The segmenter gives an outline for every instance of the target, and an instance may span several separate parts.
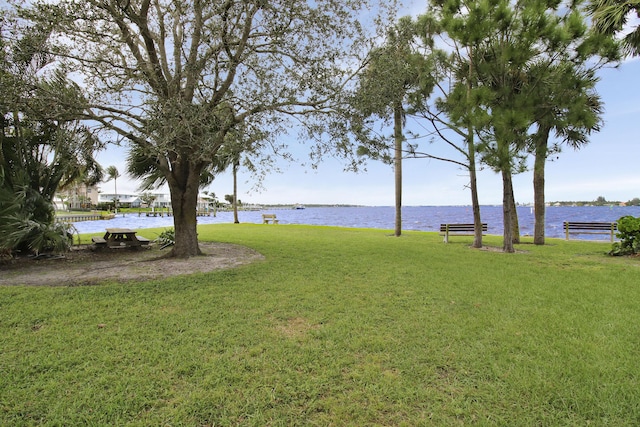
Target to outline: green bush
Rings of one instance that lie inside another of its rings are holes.
[[[36,255],[54,252],[58,253],[68,251],[73,242],[74,227],[64,222],[56,221],[53,204],[41,194],[27,185],[22,184],[14,187],[5,186],[0,188],[0,253],[13,254],[19,253]]]
[[[164,248],[175,244],[175,230],[172,228],[168,229],[167,229],[160,233],[156,241],[158,243],[163,246],[160,248]]]
[[[632,216],[625,216],[618,219],[617,226],[618,232],[616,235],[621,241],[614,243],[610,255],[614,256],[631,255],[640,252],[640,217],[637,218]]]

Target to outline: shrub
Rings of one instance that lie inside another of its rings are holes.
[[[63,222],[45,223],[23,218],[4,218],[9,220],[6,225],[11,228],[10,232],[4,234],[0,242],[0,249],[10,252],[20,252],[29,253],[37,255],[44,253],[56,253],[65,252],[69,250],[73,242],[73,235],[74,229],[72,225]]]
[[[21,253],[38,255],[44,253],[68,251],[73,243],[73,234],[75,229],[70,224],[56,221],[54,211],[53,204],[39,193],[26,185],[11,187],[7,186],[0,188],[0,252],[7,254]]]
[[[640,252],[640,217],[637,218],[632,216],[625,216],[618,219],[617,226],[618,232],[616,235],[621,241],[614,243],[612,249],[609,254],[614,256],[631,255]]]
[[[168,229],[167,229],[160,233],[156,241],[158,243],[161,245],[161,249],[175,244],[175,230],[172,228]]]

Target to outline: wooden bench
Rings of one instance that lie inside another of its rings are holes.
[[[263,224],[270,224],[268,223],[278,224],[279,222],[278,218],[277,220],[275,214],[262,214]]]
[[[475,225],[472,223],[465,223],[463,224],[440,224],[440,235],[444,236],[444,242],[448,243],[450,235],[465,236],[475,236]],[[482,229],[483,235],[488,229],[487,223],[482,223]]]
[[[598,234],[609,235],[612,243],[614,240],[615,232],[617,228],[617,222],[578,222],[564,221],[564,228],[566,240],[569,240],[570,234]]]

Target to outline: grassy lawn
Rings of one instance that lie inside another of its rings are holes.
[[[443,244],[436,233],[408,232],[396,239],[386,231],[286,225],[221,224],[200,227],[200,239],[239,243],[260,251],[267,260],[235,269],[134,284],[109,283],[91,287],[0,287],[0,425],[133,425],[242,426],[487,425],[636,425],[640,424],[640,259],[606,257],[610,243],[551,240],[549,246],[519,245],[516,255],[469,249],[471,237],[452,237],[452,243]],[[500,238],[488,236],[486,243],[499,246]]]

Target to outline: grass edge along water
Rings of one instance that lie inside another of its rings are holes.
[[[320,225],[385,229],[393,229],[395,222],[395,208],[391,206],[372,206],[308,207],[302,210],[279,208],[267,208],[239,212],[239,222],[262,224],[262,213],[276,214],[279,224],[293,224]],[[555,206],[546,208],[546,237],[564,237],[563,221],[589,222],[600,221],[613,222],[626,215],[640,217],[640,206]],[[441,223],[473,223],[473,214],[470,206],[406,206],[402,208],[403,230],[426,231],[438,231]],[[138,228],[167,227],[173,226],[173,219],[169,217],[148,217],[130,213],[125,216],[119,216],[108,221],[95,221],[79,222],[74,224],[80,233],[103,232],[106,227]],[[488,223],[488,233],[493,234],[502,234],[502,206],[481,206],[482,221]],[[534,223],[533,207],[519,206],[517,212],[522,236],[533,235]],[[218,212],[216,216],[208,216],[198,217],[198,223],[202,225],[210,223],[234,223],[233,212]],[[607,240],[608,236],[598,235],[578,235],[579,240]]]
[[[552,240],[546,246],[518,245],[516,254],[470,249],[471,237],[458,237],[446,246],[435,232],[407,232],[397,239],[386,230],[294,225],[219,224],[199,227],[200,240],[242,244],[260,251],[267,259],[240,268],[139,283],[109,283],[88,287],[0,287],[0,424],[7,425],[380,425],[459,425],[463,423],[510,425],[635,425],[640,417],[639,354],[640,296],[638,258],[606,257],[610,243]],[[500,247],[501,236],[486,236],[487,246]]]

